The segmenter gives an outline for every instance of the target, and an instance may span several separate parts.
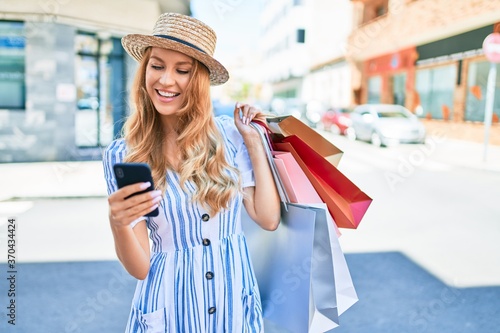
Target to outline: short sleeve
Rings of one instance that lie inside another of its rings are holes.
[[[116,163],[120,163],[124,160],[126,153],[126,145],[124,139],[119,139],[112,142],[106,149],[103,155],[103,163],[104,177],[106,182],[108,195],[110,195],[118,189],[116,181],[114,176],[113,167]],[[137,219],[131,223],[132,228],[139,222],[146,219],[146,217],[142,217]]]
[[[224,115],[216,118],[216,120],[221,130],[222,135],[227,143],[226,147],[229,151],[228,153],[233,157],[234,165],[240,172],[242,181],[242,187],[246,187],[255,186],[255,182],[253,169],[246,145],[245,144],[243,138],[236,127],[232,118]]]

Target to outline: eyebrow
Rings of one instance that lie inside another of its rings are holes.
[[[181,62],[177,62],[176,65],[182,65],[186,64],[191,65],[194,63],[191,61],[179,61]],[[160,58],[156,56],[152,55],[151,57],[150,55],[150,60],[153,59],[158,60],[156,61],[164,62],[163,59]]]

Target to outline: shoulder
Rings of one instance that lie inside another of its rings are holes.
[[[226,128],[235,127],[233,118],[226,115],[219,115],[221,116],[217,116],[214,118],[217,125],[218,126],[224,128]]]
[[[112,164],[122,162],[126,154],[127,149],[126,146],[125,139],[121,138],[113,141],[107,146],[104,152],[103,157],[104,162],[105,162]]]
[[[223,115],[215,117],[215,121],[220,131],[224,137],[225,139],[229,139],[231,141],[237,140],[241,139],[241,135],[236,127],[235,123],[233,118],[226,115]]]

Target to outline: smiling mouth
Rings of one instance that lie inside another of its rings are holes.
[[[176,93],[164,92],[157,90],[157,92],[160,96],[170,98],[176,97],[180,95],[180,93]]]

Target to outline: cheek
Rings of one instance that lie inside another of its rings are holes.
[[[150,94],[154,91],[153,86],[155,80],[154,76],[147,72],[146,71],[145,82],[145,86],[148,93],[149,94]]]
[[[186,88],[189,82],[190,78],[189,76],[185,75],[177,77],[177,81],[179,86],[183,89],[187,89]]]

